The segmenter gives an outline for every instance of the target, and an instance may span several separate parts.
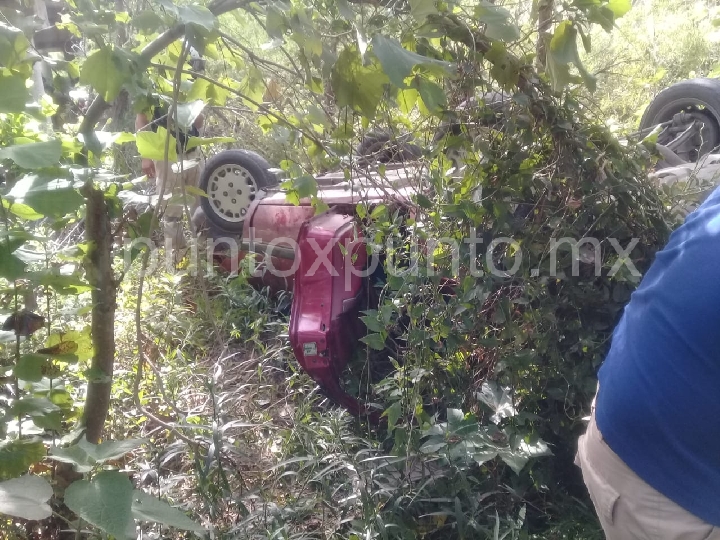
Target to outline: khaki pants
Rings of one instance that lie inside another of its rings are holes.
[[[580,439],[575,463],[581,468],[584,479],[607,539],[613,540],[720,540],[720,528],[714,527],[680,507],[639,478],[606,444],[595,422],[594,406],[593,413],[587,431]]]
[[[160,194],[164,179],[167,179],[163,193],[166,198],[170,194],[171,199],[162,204],[160,209],[164,211],[163,218],[163,225],[166,247],[170,241],[170,248],[181,249],[186,246],[183,223],[183,218],[185,214],[185,201],[187,202],[191,217],[199,205],[198,197],[187,192],[183,200],[183,186],[198,187],[203,160],[199,151],[192,151],[183,157],[182,170],[181,163],[167,163],[167,175],[165,175],[166,163],[162,161],[155,161],[156,179],[156,195]]]

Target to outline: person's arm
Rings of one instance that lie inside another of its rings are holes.
[[[149,178],[155,178],[156,174],[154,163],[151,159],[142,158],[142,172]],[[147,115],[144,113],[139,113],[136,115],[135,126],[136,133],[142,130],[147,127],[149,123]]]
[[[204,116],[201,112],[195,120],[192,126],[199,130],[203,127],[204,123]]]
[[[136,115],[135,126],[135,131],[137,132],[141,130],[147,126],[149,122],[148,121],[147,115],[144,113],[139,113]]]

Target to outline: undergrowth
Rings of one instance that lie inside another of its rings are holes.
[[[467,523],[466,538],[600,539],[594,516],[586,502],[566,497],[557,516],[541,526],[543,534],[529,534],[526,506],[514,515],[502,515],[491,509],[490,492],[483,492],[474,475],[446,461],[428,460],[417,454],[398,455],[386,430],[370,427],[329,402],[298,366],[289,346],[287,298],[252,288],[243,277],[216,276],[199,288],[195,279],[182,272],[158,272],[147,279],[147,302],[143,302],[146,367],[138,382],[133,289],[129,288],[119,297],[118,339],[120,356],[107,437],[143,437],[149,442],[126,462],[138,485],[182,508],[215,530],[215,539],[300,539],[429,538],[464,537],[457,524]],[[150,539],[163,532],[157,527],[144,530]],[[511,495],[513,486],[498,486]],[[479,526],[491,513],[490,525]]]

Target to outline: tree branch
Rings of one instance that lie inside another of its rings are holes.
[[[174,42],[185,34],[185,24],[180,23],[165,32],[156,38],[143,49],[139,56],[139,61],[141,65],[149,65],[153,57],[158,54]],[[102,96],[97,95],[88,109],[78,130],[86,138],[83,140],[90,140],[86,137],[93,132],[103,113],[110,105]],[[233,10],[242,8],[249,4],[251,0],[215,0],[208,5],[208,9],[217,17]]]
[[[222,89],[239,97],[256,107],[263,113],[274,118],[280,123],[293,130],[295,130],[322,148],[329,152],[330,151],[323,142],[314,135],[308,131],[299,126],[294,125],[282,116],[276,113],[261,103],[253,99],[239,91],[208,76],[203,73],[191,70],[182,69],[181,72],[197,78],[203,79]],[[152,63],[151,65],[156,67],[173,71],[178,68],[164,64],[160,64]]]
[[[231,44],[237,47],[247,54],[251,61],[263,64],[285,72],[296,77],[297,73],[290,69],[282,65],[263,58],[257,55],[250,49],[242,44],[237,40],[226,34],[227,33],[219,32],[221,38]]]

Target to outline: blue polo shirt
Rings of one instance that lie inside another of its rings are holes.
[[[613,335],[610,351],[599,372],[599,392],[596,403],[596,422],[606,442],[625,463],[644,481],[688,511],[714,526],[720,526],[720,189],[718,189],[671,235],[668,245],[660,252],[633,294]]]

